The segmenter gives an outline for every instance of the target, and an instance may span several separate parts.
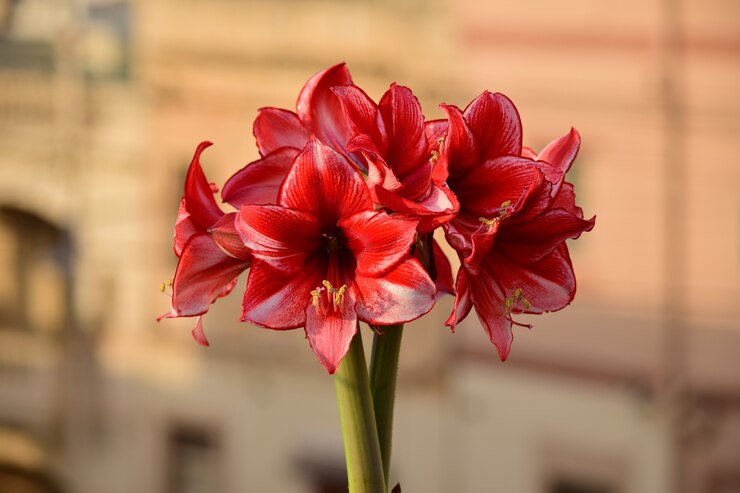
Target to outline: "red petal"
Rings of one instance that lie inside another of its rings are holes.
[[[352,251],[357,263],[356,271],[358,275],[377,276],[386,272],[400,262],[404,257],[408,256],[416,233],[417,220],[393,217],[382,211],[364,211],[344,218],[339,221],[339,226],[342,230],[346,239],[348,248]]]
[[[479,163],[479,149],[474,135],[466,122],[462,112],[457,107],[450,105],[441,105],[441,108],[447,112],[449,120],[447,135],[442,147],[442,152],[445,162],[450,174],[452,178],[462,177],[472,167]]]
[[[353,297],[351,291],[347,290],[344,295],[344,299],[339,310],[329,309],[325,311],[316,308],[309,302],[305,309],[306,331],[311,347],[321,363],[331,375],[335,373],[336,369],[348,350],[351,341],[358,329]]]
[[[471,250],[468,256],[464,257],[463,261],[463,265],[471,274],[478,275],[481,262],[484,261],[492,249],[501,225],[498,221],[489,227],[481,225],[480,230],[472,234],[470,238]]]
[[[537,161],[544,161],[548,163],[565,174],[570,168],[577,155],[580,145],[580,134],[572,127],[569,133],[551,142],[541,151],[537,157]]]
[[[297,101],[297,114],[314,136],[322,142],[339,150],[344,150],[350,136],[339,100],[330,89],[334,86],[344,86],[352,84],[350,73],[343,63],[315,74],[304,86]]]
[[[205,335],[202,324],[202,316],[198,316],[196,322],[195,326],[191,333],[192,336],[197,343],[202,346],[210,346],[210,345]]]
[[[547,145],[537,157],[537,161],[546,162],[552,167],[552,171],[548,173],[548,168],[543,165],[543,170],[546,174],[548,179],[553,185],[551,193],[554,197],[557,195],[564,181],[565,175],[570,168],[577,155],[580,145],[580,136],[574,128],[571,128],[570,132]]]
[[[511,329],[512,323],[505,312],[504,296],[495,279],[486,273],[479,276],[469,276],[470,295],[478,317],[491,341],[496,347],[502,361],[507,359],[513,337]]]
[[[538,261],[550,253],[560,244],[566,240],[578,238],[582,232],[589,231],[594,227],[595,219],[585,220],[563,209],[553,209],[537,216],[532,220],[517,224],[512,224],[503,230],[497,240],[499,250],[506,252],[508,257],[522,264],[526,264]]]
[[[574,187],[571,183],[564,181],[557,193],[551,206],[554,209],[559,208],[563,209],[580,218],[584,217],[582,209],[575,204],[576,198],[574,191]]]
[[[539,313],[561,309],[571,302],[575,294],[576,285],[573,271],[566,247],[562,245],[538,262],[530,265],[524,266],[515,263],[503,255],[495,254],[482,267],[480,279],[495,280],[504,292],[501,297],[501,302],[517,290],[521,289],[522,296],[530,303],[530,308],[522,307],[512,310],[516,312]],[[475,300],[477,310],[479,298],[476,294]],[[503,304],[497,309],[503,313]]]
[[[184,197],[180,204],[174,230],[174,250],[177,257],[180,257],[183,248],[186,242],[196,233],[201,232],[197,226],[190,217],[190,215],[187,211]]]
[[[431,310],[434,304],[436,287],[417,259],[413,258],[407,258],[394,268],[380,277],[373,277],[358,275],[352,288],[356,294],[356,308],[358,317],[368,323],[385,325],[408,322],[417,318]]]
[[[522,129],[520,117],[513,103],[505,96],[499,93],[491,93],[486,91],[471,102],[465,110],[464,115],[480,146],[481,160],[491,159],[505,155],[520,156],[522,149]]]
[[[417,230],[421,233],[430,232],[453,219],[459,209],[459,205],[453,192],[446,187],[433,184],[427,197],[422,201],[418,202],[408,199],[381,186],[376,186],[373,190],[380,204],[394,212],[407,214],[419,219]]]
[[[440,139],[443,139],[446,135],[448,127],[448,120],[438,119],[438,120],[425,121],[425,133],[429,146],[429,153],[433,150],[439,150],[440,146]]]
[[[448,326],[454,331],[459,323],[466,318],[473,306],[469,280],[469,276],[465,271],[465,269],[459,269],[458,272],[456,282],[456,296],[453,311],[445,323]]]
[[[324,267],[315,262],[308,262],[297,270],[285,272],[274,268],[265,262],[255,259],[251,267],[243,302],[242,321],[250,322],[264,327],[281,330],[297,328],[305,325],[306,321],[305,311],[307,306],[311,307],[311,291],[320,284],[325,272]]]
[[[308,213],[279,206],[268,206],[245,205],[239,210],[235,225],[245,246],[257,258],[270,263],[272,267],[288,272],[299,272],[302,264],[309,255],[320,246],[320,225],[316,219]]]
[[[521,156],[528,159],[536,160],[537,158],[537,153],[531,148],[523,145],[522,149]]]
[[[421,107],[418,100],[407,87],[399,86],[394,83],[381,99],[378,106],[384,122],[389,145],[384,157],[396,176],[402,180],[413,173],[418,166],[428,162],[430,155],[424,129],[424,119]]]
[[[452,269],[449,261],[447,257],[436,240],[432,240],[434,265],[435,266],[436,282],[438,297],[444,293],[451,294],[455,294],[454,282],[452,274]]]
[[[501,214],[508,215],[514,213],[521,208],[528,196],[534,192],[540,175],[534,161],[512,156],[506,156],[487,161],[474,168],[456,188],[457,196],[462,209],[474,215],[488,219],[495,219]]]
[[[200,164],[199,159],[202,152],[207,148],[213,144],[209,142],[203,142],[197,147],[186,176],[184,193],[185,207],[188,213],[197,227],[203,231],[217,222],[223,214],[216,202],[211,187],[206,179]]]
[[[264,156],[282,147],[291,147],[299,150],[303,148],[310,138],[309,132],[296,114],[287,110],[275,108],[261,108],[253,124],[253,133],[256,139],[260,155]]]
[[[290,169],[299,150],[292,148],[282,148],[262,158],[247,165],[231,177],[226,183],[222,191],[222,199],[236,208],[246,204],[276,204],[277,196],[280,185]]]
[[[312,140],[295,160],[294,164],[282,185],[278,197],[278,203],[289,208],[305,211],[319,219],[322,225],[334,226],[340,218],[365,210],[373,208],[367,187],[362,177],[341,154],[327,146]]]
[[[359,87],[353,85],[336,87],[332,89],[341,103],[348,128],[352,137],[352,145],[347,148],[352,151],[360,150],[373,153],[378,156],[384,156],[388,145],[384,125],[377,107],[370,97]],[[361,135],[365,135],[366,139],[356,139]]]
[[[233,286],[233,282],[240,273],[247,268],[249,264],[242,260],[233,258],[222,251],[220,247],[205,233],[200,233],[192,236],[183,249],[177,268],[173,284],[173,296],[172,301],[174,312],[179,316],[191,316],[200,315],[208,311],[209,307],[217,298],[226,294]]]
[[[208,232],[213,240],[228,254],[236,258],[244,260],[248,260],[252,257],[250,253],[243,243],[235,226],[235,221],[237,213],[233,212],[224,215],[213,227],[209,228]]]

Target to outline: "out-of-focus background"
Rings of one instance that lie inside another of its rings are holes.
[[[453,335],[442,326],[453,300],[442,299],[433,313],[405,331],[398,393],[392,475],[409,493],[737,493],[740,489],[740,4],[735,0],[564,0],[559,2],[458,0],[273,1],[197,0],[0,0],[0,493],[96,493],[345,492],[343,454],[332,380],[312,356],[301,330],[277,333],[238,323],[241,286],[204,318],[211,348],[198,347],[189,336],[194,320],[153,321],[170,306],[158,286],[173,275],[172,229],[188,162],[200,140],[215,141],[202,160],[209,179],[219,183],[257,156],[250,125],[260,106],[293,108],[300,87],[314,72],[346,60],[355,80],[377,99],[393,80],[414,88],[429,118],[440,117],[439,102],[463,106],[485,89],[506,93],[517,105],[523,120],[526,144],[537,149],[576,126],[584,141],[570,178],[587,215],[597,214],[597,227],[570,246],[579,284],[577,298],[567,310],[533,319],[534,330],[517,328],[511,359],[503,364],[473,315]]]

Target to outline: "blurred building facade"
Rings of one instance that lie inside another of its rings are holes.
[[[575,125],[585,141],[571,177],[586,214],[598,214],[596,229],[571,246],[580,289],[573,307],[534,319],[534,330],[516,332],[512,358],[503,365],[473,316],[453,336],[442,327],[452,301],[443,299],[432,314],[406,328],[397,401],[393,474],[408,492],[597,493],[740,492],[740,382],[739,277],[740,93],[740,7],[730,0],[627,2],[569,0],[557,7],[534,2],[425,1],[114,1],[0,0],[0,339],[0,492],[126,493],[251,491],[344,492],[343,455],[332,381],[317,364],[301,332],[275,333],[238,323],[239,294],[219,301],[203,322],[212,346],[204,350],[190,339],[191,320],[153,322],[170,304],[157,287],[175,271],[170,236],[187,164],[199,141],[215,141],[202,160],[209,179],[218,183],[257,156],[250,125],[260,106],[292,107],[303,81],[317,71],[345,59],[356,81],[376,99],[393,80],[414,88],[429,118],[440,117],[437,102],[464,105],[484,89],[504,92],[519,106],[527,144],[537,149]]]

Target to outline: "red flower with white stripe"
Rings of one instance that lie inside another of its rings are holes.
[[[202,326],[201,315],[207,312],[211,305],[217,298],[227,295],[235,286],[238,275],[250,266],[251,256],[242,243],[234,227],[235,212],[225,214],[214,200],[214,188],[208,182],[200,164],[200,154],[212,144],[204,141],[197,148],[189,167],[185,182],[185,188],[175,225],[174,250],[179,259],[172,285],[172,310],[159,318],[198,317],[192,335],[199,344],[208,345]]]
[[[296,159],[280,189],[276,205],[243,205],[239,212],[235,227],[254,258],[244,299],[242,319],[271,329],[291,329],[304,327],[313,351],[329,373],[334,373],[357,330],[358,319],[376,325],[388,325],[410,321],[429,311],[434,304],[435,286],[418,261],[409,254],[418,220],[392,217],[383,211],[376,211],[363,178],[337,150],[312,140]]]
[[[457,275],[455,308],[447,322],[452,328],[465,318],[473,307],[502,359],[507,359],[512,341],[512,325],[523,325],[513,321],[512,314],[521,313],[535,314],[562,309],[572,301],[576,290],[575,277],[565,241],[592,229],[595,219],[584,220],[580,208],[576,208],[572,185],[564,181],[564,176],[576,156],[580,140],[575,130],[550,145],[538,156],[526,149],[523,157],[521,125],[516,108],[504,95],[485,92],[471,103],[464,112],[453,106],[443,106],[449,115],[449,125],[442,149],[442,162],[449,172],[448,184],[460,201],[460,212],[454,220],[445,226],[446,237],[461,258],[461,267]]]

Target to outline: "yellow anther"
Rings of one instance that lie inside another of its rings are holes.
[[[524,309],[525,311],[531,309],[531,303],[527,299],[523,297],[523,290],[519,286],[514,292],[511,296],[507,297],[504,301],[504,314],[508,316],[511,313],[512,309],[517,308],[520,304]]]
[[[494,226],[499,220],[499,217],[493,218],[494,219],[490,219],[483,217],[479,217],[479,221],[484,224],[488,226],[490,228]]]
[[[337,290],[335,290],[334,295],[334,304],[335,308],[336,308],[340,307],[343,301],[343,297],[347,287],[346,283]]]
[[[505,200],[501,205],[502,208],[505,208],[510,206],[511,204],[511,200]]]
[[[159,288],[161,293],[166,293],[166,294],[170,295],[172,294],[167,292],[167,288],[172,288],[173,286],[173,280],[171,279],[161,283],[160,288]]]
[[[430,162],[434,165],[438,161],[439,157],[439,152],[435,150],[432,150],[431,153]]]
[[[325,313],[327,307],[325,303],[331,303],[332,307],[335,311],[341,307],[343,303],[343,298],[348,286],[345,284],[338,288],[334,288],[330,281],[326,280],[322,280],[322,287],[318,287],[310,293],[312,297],[312,304],[318,311],[322,311]],[[324,303],[322,303],[322,295],[326,292],[326,297]]]
[[[310,292],[312,299],[312,304],[313,306],[318,308],[319,304],[320,301],[319,301],[323,288],[318,288],[316,289],[315,289]]]

